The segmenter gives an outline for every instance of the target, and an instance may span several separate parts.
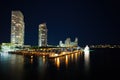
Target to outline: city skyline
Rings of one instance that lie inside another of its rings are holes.
[[[120,35],[119,28],[120,24],[118,23],[120,22],[119,17],[120,19],[119,11],[119,7],[118,2],[112,2],[111,0],[107,2],[107,1],[88,1],[88,3],[85,2],[87,1],[72,1],[70,0],[69,2],[67,1],[60,1],[56,2],[44,1],[10,1],[4,2],[6,1],[0,1],[0,8],[1,12],[0,19],[1,23],[0,24],[1,29],[0,30],[0,34],[1,40],[0,38],[0,43],[5,42],[10,42],[10,33],[11,24],[10,26],[11,15],[11,11],[14,10],[19,10],[24,14],[25,20],[24,19],[25,23],[25,44],[38,45],[38,35],[37,37],[38,31],[38,25],[45,22],[49,31],[48,32],[48,43],[52,45],[60,44],[59,43],[60,40],[64,41],[67,37],[70,37],[73,41],[74,37],[78,37],[79,41],[78,41],[80,46],[88,44],[88,45],[93,44],[119,44],[120,42],[119,33]]]

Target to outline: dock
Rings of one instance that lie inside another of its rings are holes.
[[[81,53],[84,51],[82,50],[78,50],[75,48],[66,48],[62,47],[64,48],[48,48],[34,49],[22,50],[10,51],[9,54],[15,54],[19,55],[32,56],[45,56],[49,58],[52,58],[59,57],[72,54],[77,53]]]

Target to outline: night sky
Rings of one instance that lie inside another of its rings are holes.
[[[119,0],[67,0],[54,0],[56,1],[51,0],[45,1],[47,0],[14,0],[16,1],[10,0],[0,0],[0,43],[5,42],[10,42],[11,22],[11,11],[14,10],[19,10],[23,13],[24,17],[25,25],[25,44],[30,45],[38,45],[38,25],[45,22],[47,24],[48,32],[48,44],[51,45],[58,45],[60,40],[64,41],[67,37],[70,37],[73,42],[74,40],[75,39],[73,38],[78,37],[80,46],[95,44],[119,44],[120,42],[120,27],[120,4]]]

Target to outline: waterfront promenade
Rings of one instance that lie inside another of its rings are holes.
[[[74,48],[42,48],[40,49],[32,49],[28,50],[30,49],[26,50],[22,50],[12,51],[8,53],[13,54],[24,55],[29,56],[45,56],[55,58],[53,57],[58,57],[71,54],[78,52],[82,53],[82,50],[77,50]]]

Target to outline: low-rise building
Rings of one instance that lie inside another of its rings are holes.
[[[73,42],[72,43],[70,38],[67,38],[64,43],[61,41],[59,43],[59,47],[77,47],[78,45],[78,38],[75,38],[75,41]]]

